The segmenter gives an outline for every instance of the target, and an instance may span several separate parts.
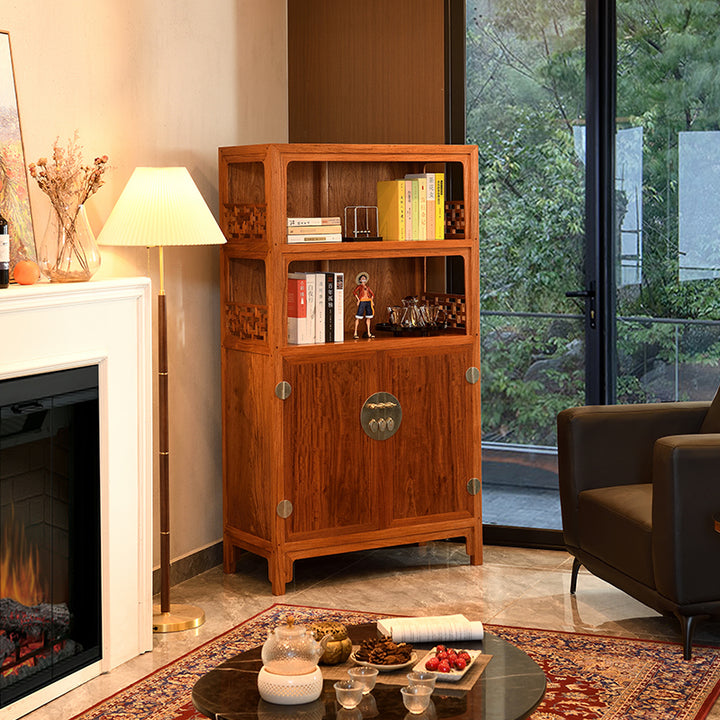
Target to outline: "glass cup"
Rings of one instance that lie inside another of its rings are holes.
[[[420,671],[415,671],[407,674],[408,681],[410,686],[420,685],[427,686],[434,690],[437,677],[435,673]]]
[[[352,709],[340,708],[337,712],[335,716],[337,720],[363,720],[363,714],[358,707]],[[321,717],[325,717],[324,713]]]
[[[355,680],[359,682],[363,685],[363,694],[367,694],[371,692],[375,685],[378,674],[378,669],[367,666],[358,666],[348,669],[348,674],[352,680]]]
[[[357,706],[356,710],[361,712],[363,718],[367,719],[371,718],[375,718],[379,715],[376,701],[372,694],[368,693],[363,696],[361,703]]]
[[[407,712],[403,720],[437,720],[437,714],[436,709],[434,704],[431,700],[427,708],[419,713],[415,713]]]
[[[409,712],[413,714],[420,714],[428,707],[433,690],[430,687],[422,685],[414,685],[412,686],[402,687],[401,691],[404,705]]]
[[[356,680],[350,679],[335,682],[334,687],[337,701],[343,708],[352,709],[356,707],[362,700],[364,685]]]

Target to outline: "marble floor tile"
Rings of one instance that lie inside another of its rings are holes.
[[[566,552],[490,546],[485,548],[483,565],[471,566],[462,544],[435,541],[425,545],[367,551],[298,561],[295,565],[295,575],[284,596],[272,596],[265,561],[248,553],[241,555],[235,574],[225,575],[219,566],[171,588],[171,602],[200,605],[206,613],[206,624],[194,630],[154,635],[154,651],[139,657],[25,716],[29,720],[66,720],[275,603],[364,610],[390,614],[435,614],[460,613],[487,623],[651,639],[679,641],[677,622],[663,617],[587,572],[581,571],[576,596],[569,595],[571,559]],[[707,623],[698,627],[696,641],[720,646],[720,623]],[[710,720],[720,720],[720,708],[712,708]]]

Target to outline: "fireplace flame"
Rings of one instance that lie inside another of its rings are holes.
[[[0,548],[0,598],[11,598],[27,606],[32,606],[43,602],[47,594],[42,582],[39,567],[39,552],[37,546],[32,546],[26,536],[24,526],[15,520],[14,508],[11,508],[10,518],[3,530]]]

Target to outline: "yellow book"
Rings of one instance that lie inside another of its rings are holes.
[[[445,178],[444,173],[435,173],[435,238],[440,240],[445,239]]]
[[[379,233],[384,240],[396,241],[405,239],[406,223],[405,180],[390,180],[388,181],[378,181],[377,186],[377,198]]]

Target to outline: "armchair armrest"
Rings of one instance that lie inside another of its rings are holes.
[[[606,406],[583,406],[562,411],[557,417],[558,468],[563,526],[566,544],[577,545],[577,505],[579,493],[585,490],[614,485],[634,484],[652,481],[653,448],[656,440],[664,436],[697,433],[710,406],[710,402],[688,402]]]
[[[713,518],[720,510],[720,433],[663,437],[655,445],[653,469],[653,561],[656,586],[659,592],[679,604],[697,603],[720,598],[720,533],[715,531]]]

